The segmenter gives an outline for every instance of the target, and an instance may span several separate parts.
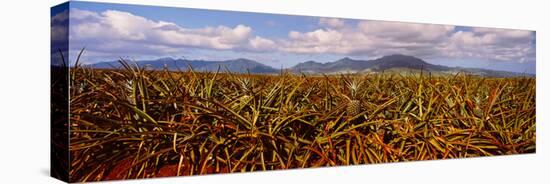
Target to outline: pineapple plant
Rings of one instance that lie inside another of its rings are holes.
[[[240,97],[238,99],[232,106],[233,109],[240,110],[246,106],[249,102],[253,100],[252,93],[252,81],[248,78],[239,78],[237,80],[240,86],[240,87],[244,94]]]
[[[473,112],[474,116],[479,117],[477,118],[482,118],[483,116],[483,111],[479,106],[479,100],[476,98],[474,98],[475,102],[472,102],[472,100],[468,99],[465,100],[466,104],[468,108],[469,109]]]
[[[357,115],[362,112],[363,108],[362,109],[362,104],[359,98],[358,97],[358,91],[362,84],[362,82],[359,82],[357,79],[347,83],[347,85],[350,91],[350,96],[348,99],[349,101],[347,105],[346,110],[347,114],[352,117]]]

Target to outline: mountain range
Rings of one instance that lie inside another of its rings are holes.
[[[193,60],[179,59],[174,59],[169,57],[167,58],[162,58],[154,60],[149,60],[137,61],[136,64],[141,67],[148,67],[154,69],[162,69],[166,68],[173,71],[186,70],[190,67],[195,71],[199,71],[203,72],[210,71],[217,71],[219,67],[222,72],[227,70],[231,72],[238,73],[246,73],[250,70],[250,73],[257,73],[261,74],[276,73],[280,71],[271,67],[252,60],[246,59],[241,58],[232,60],[218,61]],[[92,67],[97,68],[102,68],[106,69],[113,68],[121,68],[122,64],[116,60],[111,62],[104,62],[93,64]]]
[[[498,77],[527,76],[535,76],[532,74],[527,74],[503,71],[472,68],[451,67],[431,64],[417,57],[399,54],[395,54],[381,57],[373,60],[357,60],[346,57],[333,62],[323,63],[312,61],[303,62],[285,70],[296,73],[315,74],[361,73],[386,72],[397,72],[422,71],[445,74],[455,74],[458,72],[466,72],[474,75]],[[232,60],[216,61],[194,60],[166,58],[161,58],[154,60],[149,60],[137,61],[136,64],[142,67],[148,67],[154,69],[166,69],[175,71],[180,70],[185,70],[191,67],[195,71],[199,71],[203,72],[210,71],[217,71],[219,68],[221,72],[229,71],[235,73],[243,73],[270,74],[282,71],[253,60],[241,58]],[[92,64],[92,68],[100,68],[104,69],[115,68],[120,68],[123,66],[117,61]]]

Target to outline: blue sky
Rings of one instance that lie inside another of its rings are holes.
[[[391,54],[404,54],[416,56],[432,63],[453,66],[483,68],[520,72],[535,73],[535,32],[505,29],[477,28],[460,26],[346,19],[255,13],[132,5],[83,2],[76,1],[70,3],[70,27],[68,31],[70,36],[70,54],[73,58],[77,50],[86,47],[86,52],[83,58],[84,62],[89,63],[115,60],[121,57],[126,57],[138,60],[166,57],[213,60],[222,60],[240,58],[248,58],[276,68],[284,68],[293,66],[300,62],[311,60],[322,62],[330,62],[345,57],[357,59],[372,59]],[[52,20],[61,18],[62,11],[52,12]],[[56,26],[52,24],[52,37]]]

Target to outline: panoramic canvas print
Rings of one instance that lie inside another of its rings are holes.
[[[52,176],[70,182],[134,179],[339,166],[536,153],[536,90],[535,31],[431,24],[211,10],[86,2],[68,2],[51,8],[51,141]]]

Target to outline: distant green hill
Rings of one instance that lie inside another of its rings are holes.
[[[196,71],[207,72],[205,71],[210,71],[214,72],[220,69],[220,72],[226,72],[228,71],[238,73],[248,73],[246,72],[255,73],[276,73],[280,71],[268,66],[252,60],[244,59],[240,58],[240,59],[221,61],[190,60],[181,59],[165,58],[159,58],[161,59],[151,60],[137,61],[136,63],[138,66],[151,68],[152,69],[162,69],[166,68],[173,71],[182,70],[187,70],[191,68]],[[112,62],[104,62],[91,65],[92,67],[97,68],[121,68],[122,66],[117,60]]]
[[[529,76],[534,78],[534,74],[526,74],[511,72],[491,70],[484,69],[468,68],[452,67],[430,64],[421,59],[411,56],[397,54],[386,56],[372,60],[354,60],[347,57],[333,62],[325,63],[320,63],[313,61],[308,61],[297,65],[291,68],[292,72],[309,74],[324,73],[332,74],[341,73],[369,73],[392,72],[404,73],[409,72],[418,72],[422,71],[434,74],[455,74],[459,72],[463,72],[474,75],[498,77]]]
[[[452,67],[430,64],[419,58],[400,54],[386,56],[372,60],[356,60],[346,57],[333,62],[323,63],[312,61],[307,61],[285,70],[296,73],[313,74],[327,74],[350,73],[370,73],[391,72],[406,73],[423,71],[434,75],[453,74],[463,72],[474,75],[497,77],[504,77],[525,76],[534,77],[534,74],[529,74],[501,71],[483,69]],[[153,60],[136,61],[137,65],[159,70],[166,68],[173,71],[182,70],[187,70],[191,68],[196,71],[208,71],[212,72],[217,71],[219,67],[221,72],[246,73],[267,74],[280,72],[281,71],[256,61],[242,58],[232,60],[218,61],[193,60],[166,58],[161,58]],[[92,64],[93,68],[122,68],[121,64],[116,61]]]

